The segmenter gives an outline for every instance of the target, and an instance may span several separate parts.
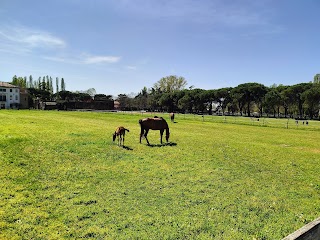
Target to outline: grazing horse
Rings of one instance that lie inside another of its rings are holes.
[[[148,144],[149,145],[150,145],[149,140],[148,142],[147,136],[150,129],[153,130],[160,130],[160,141],[162,145],[162,138],[164,130],[166,130],[166,140],[168,143],[170,133],[169,132],[169,128],[167,123],[166,120],[161,117],[160,118],[157,117],[151,118],[140,119],[139,122],[141,128],[140,139],[140,144],[142,136],[144,136]]]
[[[122,126],[121,126],[117,128],[113,135],[113,140],[114,142],[117,136],[118,138],[118,145],[121,146],[121,142],[122,142],[122,146],[124,146],[124,142],[125,134],[126,131],[129,132],[129,129],[127,129]]]
[[[169,114],[171,115],[170,116],[171,122],[175,122],[174,121],[175,114],[173,112]]]

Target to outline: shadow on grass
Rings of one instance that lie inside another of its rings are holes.
[[[123,149],[128,150],[133,150],[133,149],[127,146],[122,146]]]
[[[177,144],[178,143],[170,142],[171,143],[157,144],[151,144],[146,146],[153,147],[159,147],[172,146],[176,146]]]

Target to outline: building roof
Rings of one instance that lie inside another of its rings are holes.
[[[6,82],[1,82],[0,80],[0,87],[14,88],[18,88],[19,87]]]

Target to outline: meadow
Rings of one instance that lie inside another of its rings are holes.
[[[160,145],[159,131],[150,131],[148,137],[151,147],[144,140],[139,144],[140,127],[137,120],[149,114],[122,113],[9,110],[0,110],[0,239],[208,239],[280,239],[318,217],[320,210],[320,135],[319,122],[310,121],[308,126],[294,123],[289,127],[286,119],[265,119],[231,118],[188,115],[176,115],[175,123],[171,123],[167,114],[161,114],[168,122],[170,129],[170,144]],[[125,148],[119,147],[116,142],[112,142],[112,134],[119,124],[129,128],[130,132],[126,134]]]

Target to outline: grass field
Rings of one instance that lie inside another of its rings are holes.
[[[152,146],[147,146],[145,140],[139,145],[139,114],[99,113],[93,112],[25,111],[0,110],[0,239],[226,239],[280,239],[319,216],[320,208],[320,131],[315,127],[319,122],[310,122],[308,127],[299,125],[286,129],[287,120],[267,120],[242,123],[241,117],[233,120],[216,117],[209,117],[178,115],[175,123],[168,122],[171,130],[170,144],[160,146],[159,131],[150,131],[148,138]],[[129,128],[125,142],[126,148],[119,147],[112,140],[112,134],[119,124]],[[162,115],[168,120],[168,115]]]

